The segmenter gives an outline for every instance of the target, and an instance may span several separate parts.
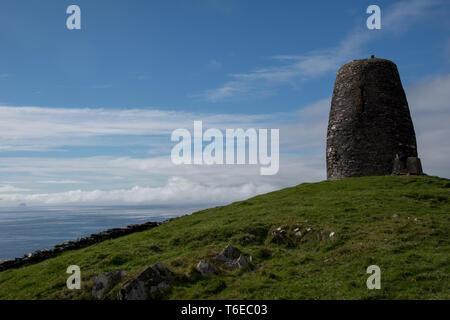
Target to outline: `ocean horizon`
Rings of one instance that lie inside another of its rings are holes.
[[[21,257],[33,251],[44,249],[51,249],[56,244],[86,236],[113,228],[123,227],[132,224],[140,224],[148,221],[159,222],[175,217],[195,212],[203,208],[189,208],[139,205],[131,206],[118,205],[116,206],[61,206],[0,208],[0,260],[6,260]]]

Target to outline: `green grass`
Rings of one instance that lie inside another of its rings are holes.
[[[357,178],[304,184],[259,196],[226,206],[213,208],[175,219],[154,229],[103,242],[80,250],[70,251],[37,264],[0,272],[0,299],[89,299],[93,276],[122,267],[131,277],[160,260],[181,277],[165,297],[169,299],[450,299],[449,223],[450,201],[450,180],[425,176],[385,176]],[[229,242],[253,257],[252,268],[248,270],[224,271],[219,275],[204,280],[194,276],[192,270],[200,259],[212,259]],[[313,228],[301,240],[291,235],[293,240],[290,246],[278,245],[270,242],[271,231],[280,226],[300,227],[304,234],[305,228]],[[67,277],[66,268],[71,264],[80,265],[82,281],[82,290],[68,290],[65,285]],[[381,290],[368,290],[366,268],[373,263],[381,268]],[[114,298],[119,287],[115,287],[110,297]],[[332,240],[328,236],[333,230],[337,234]]]

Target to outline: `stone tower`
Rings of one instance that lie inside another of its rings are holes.
[[[422,174],[422,168],[418,158],[415,134],[406,97],[396,65],[388,60],[373,57],[368,59],[356,60],[346,64],[339,69],[335,83],[329,118],[326,155],[327,165],[327,178],[332,180],[351,177],[398,174]]]

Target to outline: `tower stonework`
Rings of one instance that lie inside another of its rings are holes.
[[[406,97],[396,65],[388,60],[373,57],[369,59],[355,60],[342,66],[337,73],[332,100],[328,126],[326,155],[327,165],[327,178],[332,180],[351,177],[398,174],[422,174],[421,164],[417,152],[417,147],[415,134]]]

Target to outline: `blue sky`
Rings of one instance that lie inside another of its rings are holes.
[[[443,0],[381,1],[261,1],[228,0],[154,1],[135,0],[131,1],[5,1],[0,4],[0,197],[0,205],[14,205],[18,203],[114,202],[149,203],[222,203],[306,181],[316,181],[324,178],[324,141],[330,99],[337,70],[343,64],[354,59],[376,56],[393,60],[397,65],[408,96],[425,169],[429,173],[449,177],[448,157],[450,153],[447,124],[449,118],[450,4]],[[170,164],[170,131],[182,127],[192,129],[193,120],[203,120],[206,126],[221,128],[280,128],[281,169],[277,176],[261,177],[258,170],[249,166],[175,167]],[[66,25],[66,8],[71,4],[80,5],[82,18],[82,30],[67,30]],[[382,30],[368,30],[365,25],[368,15],[365,11],[370,4],[380,5],[382,14]]]

